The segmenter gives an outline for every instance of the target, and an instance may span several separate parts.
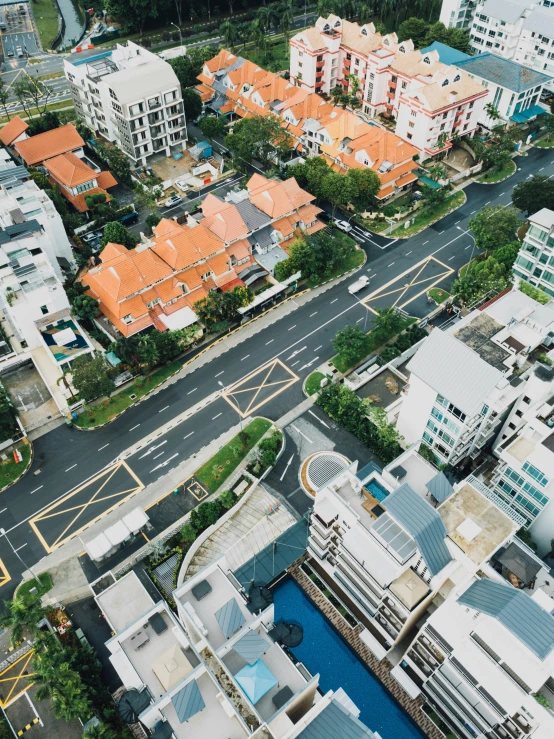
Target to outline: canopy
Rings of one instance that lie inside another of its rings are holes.
[[[182,651],[178,646],[173,646],[159,657],[152,665],[152,670],[158,679],[165,691],[168,691],[184,678],[188,673],[192,671],[192,666]]]
[[[285,646],[292,648],[299,646],[303,639],[303,628],[299,623],[293,622],[288,622],[280,621],[274,625],[273,629],[269,632],[274,641],[279,642]]]
[[[273,602],[273,596],[272,592],[269,588],[262,586],[256,586],[253,582],[248,592],[249,602],[249,609],[254,612],[265,609],[267,607]]]
[[[132,534],[138,534],[141,528],[147,524],[149,520],[148,516],[141,507],[138,507],[133,509],[121,519],[122,522]]]
[[[109,542],[114,546],[117,546],[125,541],[130,536],[130,532],[122,521],[117,521],[117,522],[105,530],[104,533]]]
[[[258,658],[268,649],[270,645],[264,638],[254,631],[250,631],[235,644],[233,649],[250,664],[255,663]]]
[[[203,699],[198,686],[196,680],[192,680],[187,685],[173,696],[171,700],[177,714],[178,718],[181,724],[205,708],[205,703]]]
[[[156,727],[151,735],[151,739],[170,739],[173,735],[173,730],[169,722],[165,721]]]
[[[546,114],[547,112],[545,109],[538,105],[534,105],[524,111],[516,113],[509,118],[516,123],[524,123],[537,116]]]
[[[258,659],[254,664],[246,666],[235,675],[235,679],[252,703],[255,704],[272,688],[278,684],[277,680],[262,660]]]
[[[215,617],[225,637],[229,637],[239,629],[245,621],[245,618],[235,598],[233,598],[215,612]]]
[[[426,485],[428,491],[435,499],[439,503],[444,502],[453,492],[453,488],[452,486],[443,472],[440,472],[432,478]]]
[[[136,723],[140,714],[150,705],[150,693],[145,689],[140,692],[136,689],[132,689],[125,692],[119,701],[117,707],[117,713],[122,720],[129,724]]]

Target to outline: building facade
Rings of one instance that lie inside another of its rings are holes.
[[[475,13],[475,8],[477,4],[476,0],[443,0],[439,20],[448,28],[459,28],[466,29],[470,27]]]
[[[149,156],[161,152],[168,156],[185,148],[187,137],[186,122],[180,84],[171,66],[155,54],[129,41],[124,45],[119,44],[111,51],[87,50],[71,54],[64,59],[64,67],[78,115],[85,124],[108,140],[115,143],[135,164],[145,164]]]
[[[522,243],[519,253],[513,268],[514,275],[524,281],[542,290],[550,296],[554,296],[554,212],[547,209],[542,209],[529,217],[529,228]]]

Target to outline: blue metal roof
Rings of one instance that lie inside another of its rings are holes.
[[[516,589],[510,585],[486,579],[475,581],[458,599],[458,602],[468,607],[497,619],[504,626],[526,646],[543,661],[554,648],[554,617],[541,607],[537,602],[520,590]]]
[[[435,41],[429,46],[421,50],[422,54],[433,51],[437,51],[441,62],[447,65],[456,65],[460,62],[470,58],[469,55],[438,41]]]
[[[230,637],[233,634],[245,623],[245,618],[235,598],[232,598],[214,614],[223,633],[226,638]]]
[[[255,631],[249,631],[237,642],[233,646],[234,651],[238,653],[244,660],[250,664],[252,664],[258,660],[270,646],[267,640],[266,640]]]
[[[549,82],[551,77],[523,66],[522,65],[487,52],[456,63],[458,68],[468,73],[487,80],[511,91],[519,93],[529,89]]]
[[[177,714],[178,718],[181,724],[186,721],[199,712],[205,707],[205,703],[203,699],[196,681],[193,679],[182,689],[173,696],[171,700]]]
[[[440,472],[426,484],[426,488],[439,504],[446,500],[453,492],[453,488],[452,486],[443,472]]]
[[[297,735],[297,739],[337,739],[338,736],[341,739],[374,739],[375,736],[371,730],[351,714],[341,705],[336,700],[332,699],[330,703]]]
[[[376,463],[372,461],[357,471],[356,476],[360,481],[364,481],[374,472],[381,474],[382,470]]]
[[[387,511],[414,539],[431,575],[435,575],[452,560],[445,542],[446,530],[440,514],[406,483],[404,483],[381,503]]]
[[[532,118],[536,117],[540,115],[544,115],[548,112],[545,109],[538,105],[535,105],[521,112],[516,113],[509,118],[516,123],[524,123],[528,121]]]

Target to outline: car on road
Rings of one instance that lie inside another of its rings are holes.
[[[14,55],[14,53],[12,49],[8,49],[6,53],[7,55],[7,57],[13,57]]]
[[[174,207],[182,203],[183,201],[182,197],[178,195],[174,195],[166,200],[164,204],[165,207],[168,208]]]
[[[338,229],[347,233],[351,231],[352,231],[352,227],[347,221],[336,219],[334,219],[333,222],[334,224]]]
[[[190,185],[186,183],[186,181],[182,179],[175,180],[175,184],[182,192],[186,192],[190,189]]]
[[[360,277],[357,281],[353,283],[348,287],[348,291],[350,294],[354,294],[358,292],[368,285],[371,280],[365,275]]]
[[[16,48],[16,52],[18,57],[22,57],[25,55],[21,46],[17,46]]]

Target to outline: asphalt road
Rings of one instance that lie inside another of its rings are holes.
[[[554,176],[554,157],[547,149],[531,149],[528,156],[516,159],[520,170],[507,182],[494,185],[473,184],[466,188],[467,204],[422,233],[409,239],[393,240],[358,231],[357,238],[369,258],[363,270],[370,278],[370,285],[355,298],[348,293],[345,283],[339,284],[190,374],[139,405],[130,409],[112,424],[91,433],[62,427],[34,441],[35,456],[31,471],[18,483],[0,495],[0,526],[6,529],[14,546],[29,565],[44,556],[45,549],[29,525],[29,520],[55,503],[58,507],[37,525],[47,545],[58,544],[104,510],[111,507],[125,486],[119,491],[112,487],[104,502],[98,501],[69,525],[65,510],[72,506],[60,500],[111,464],[127,449],[175,417],[220,389],[219,381],[227,387],[243,382],[232,390],[245,416],[260,414],[275,420],[302,401],[301,382],[318,365],[332,356],[332,340],[338,330],[348,324],[371,324],[371,315],[358,299],[367,300],[374,309],[395,303],[414,315],[424,316],[429,308],[423,292],[435,283],[448,289],[455,277],[455,271],[468,261],[473,245],[472,238],[464,232],[472,215],[486,204],[509,205],[513,185],[537,172]],[[160,437],[153,450],[143,449],[126,460],[130,470],[146,486],[177,464],[188,458],[238,421],[238,414],[230,399],[218,398],[201,411]],[[10,551],[4,538],[0,538],[0,557],[15,582],[23,568]],[[7,595],[13,583],[6,583],[0,592]]]

